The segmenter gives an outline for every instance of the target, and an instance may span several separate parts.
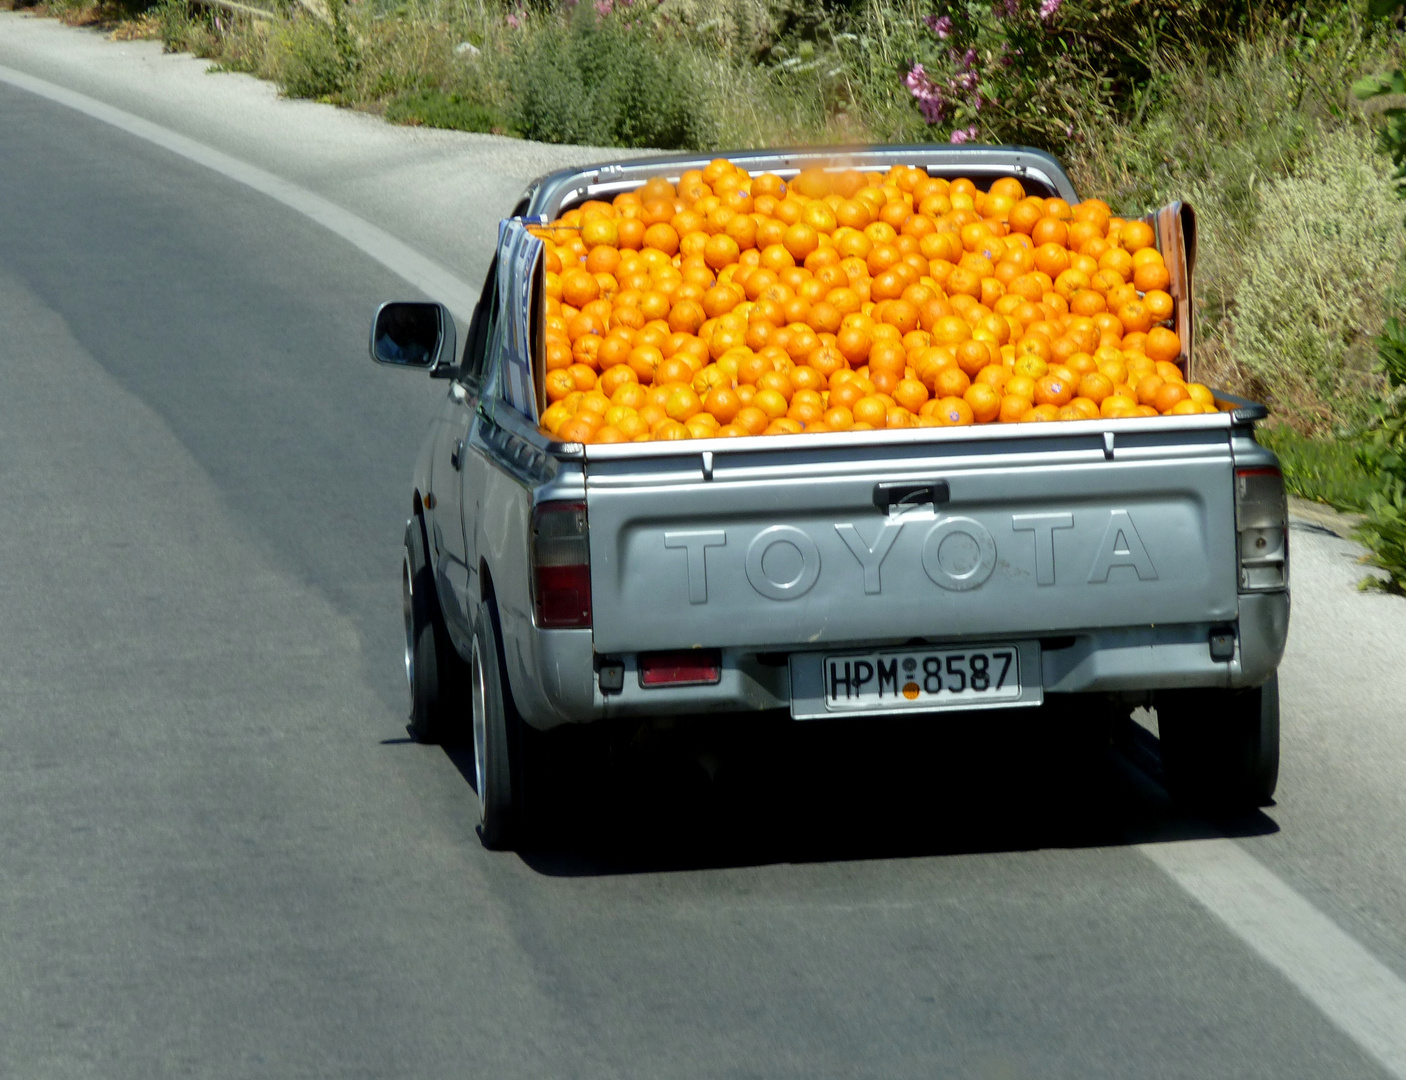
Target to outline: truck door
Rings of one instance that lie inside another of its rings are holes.
[[[471,320],[463,355],[451,387],[449,412],[438,443],[433,468],[434,504],[432,541],[437,552],[436,575],[442,611],[452,639],[462,649],[468,649],[475,606],[475,562],[465,543],[465,517],[473,514],[478,486],[472,480],[473,470],[469,465],[471,433],[477,410],[486,342],[491,338],[493,314],[496,309],[496,259],[488,269],[484,289]]]

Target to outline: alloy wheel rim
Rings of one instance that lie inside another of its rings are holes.
[[[404,658],[406,675],[413,702],[415,687],[413,588],[408,555],[403,560],[402,574],[403,588],[403,614],[405,630],[405,653]]]
[[[475,633],[472,644],[470,661],[472,690],[472,726],[473,732],[475,785],[480,807],[480,823],[486,818],[486,771],[485,764],[486,742],[486,722],[485,718],[486,690],[479,638]]]

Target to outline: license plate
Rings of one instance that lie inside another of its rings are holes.
[[[985,644],[962,648],[927,648],[808,656],[798,665],[793,656],[793,715],[800,719],[829,715],[990,707],[1020,704],[1039,704],[1043,697],[1037,645],[1033,643]]]

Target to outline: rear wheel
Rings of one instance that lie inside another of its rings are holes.
[[[422,743],[453,745],[464,737],[463,663],[451,643],[444,624],[424,543],[424,535],[418,517],[407,522],[402,572],[405,637],[405,665],[411,700],[407,729],[413,738]]]
[[[496,612],[490,602],[482,602],[478,608],[469,665],[472,702],[475,780],[480,809],[479,831],[482,844],[491,849],[508,848],[520,831],[522,806],[521,773],[522,723],[516,712],[505,678],[501,642]]]
[[[1165,779],[1169,791],[1179,803],[1199,808],[1224,809],[1247,809],[1269,804],[1277,785],[1279,761],[1279,694],[1276,674],[1262,686],[1247,690],[1202,690],[1169,692],[1158,696],[1156,704]]]

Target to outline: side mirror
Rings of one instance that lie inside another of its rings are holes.
[[[373,321],[370,343],[370,355],[377,363],[428,370],[433,377],[448,374],[453,368],[456,352],[456,331],[453,316],[443,304],[427,302],[388,302],[379,307]]]

